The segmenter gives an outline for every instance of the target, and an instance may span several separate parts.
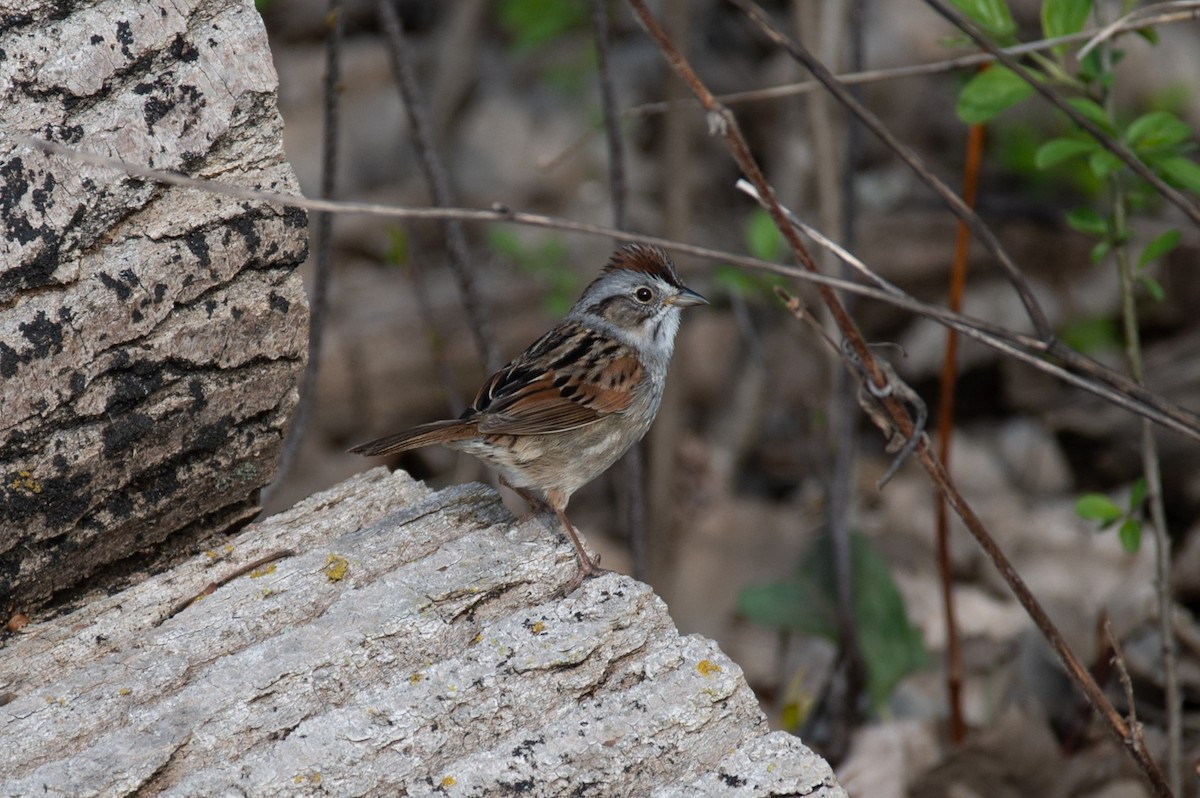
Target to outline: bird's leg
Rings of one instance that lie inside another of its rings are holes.
[[[559,507],[553,507],[554,511],[568,537],[575,548],[578,564],[576,572],[566,584],[559,591],[560,595],[565,596],[575,591],[586,578],[610,572],[609,570],[599,567],[599,557],[595,561],[589,556],[582,543],[577,532],[566,516],[565,510]]]
[[[553,507],[547,502],[528,489],[516,487],[510,484],[503,476],[498,476],[500,484],[518,494],[529,506],[528,511],[517,517],[518,523],[524,523],[539,514],[555,512]]]

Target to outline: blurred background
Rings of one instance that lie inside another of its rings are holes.
[[[629,479],[622,463],[572,498],[571,517],[610,568],[641,575],[664,598],[681,630],[713,636],[746,673],[773,725],[795,731],[839,765],[839,776],[854,795],[1147,795],[1130,764],[1095,725],[1033,625],[969,535],[954,521],[948,553],[963,668],[961,708],[971,735],[966,745],[950,746],[945,678],[946,629],[936,555],[934,489],[918,465],[907,462],[883,491],[875,485],[891,462],[883,441],[839,384],[840,360],[774,298],[774,284],[808,297],[806,286],[721,263],[675,256],[685,281],[713,302],[684,316],[663,410],[643,446],[644,542],[631,541]],[[1139,419],[983,346],[960,346],[950,464],[958,485],[1077,651],[1123,706],[1101,623],[1110,619],[1124,653],[1152,750],[1164,752],[1165,713],[1151,534],[1136,542],[1124,522],[1145,520],[1134,485],[1142,474]],[[608,226],[615,218],[591,4],[583,0],[403,1],[395,3],[435,147],[460,207],[507,207]],[[1200,236],[1186,216],[1131,180],[1125,183],[1128,230],[1112,236],[1113,186],[1085,156],[1046,167],[1045,142],[1074,135],[1065,117],[1035,97],[1000,113],[986,125],[977,208],[1023,271],[1062,340],[1126,374],[1119,273],[1105,237],[1144,257],[1135,298],[1147,384],[1154,392],[1194,410],[1200,407]],[[269,513],[382,462],[345,453],[351,444],[460,412],[487,374],[452,270],[442,226],[342,214],[333,220],[328,308],[312,410],[294,466],[270,494]],[[957,222],[936,196],[887,148],[818,91],[727,100],[782,203],[856,253],[873,270],[924,301],[946,303]],[[739,171],[695,104],[678,81],[623,2],[606,3],[609,69],[620,117],[628,230],[787,263],[791,257],[766,215],[733,187]],[[434,204],[397,85],[376,2],[342,3],[335,198],[419,207]],[[607,238],[504,224],[465,224],[470,274],[501,363],[516,355],[562,316],[614,248]],[[919,0],[796,0],[763,4],[780,26],[840,73],[931,63],[975,52],[963,36]],[[1200,126],[1200,28],[1194,20],[1159,25],[1155,42],[1125,34],[1088,79],[1086,63],[1060,52],[1059,89],[1095,98],[1124,125],[1150,112]],[[1157,433],[1173,570],[1184,716],[1184,768],[1193,780],[1200,755],[1200,637],[1190,614],[1200,602],[1200,445],[1162,430]],[[286,151],[308,197],[320,195],[328,5],[324,0],[260,0],[279,74]],[[809,75],[730,4],[663,0],[650,6],[714,94],[731,94],[799,83]],[[856,89],[865,105],[955,191],[962,187],[969,129],[955,111],[975,68],[946,69],[908,77],[885,75]],[[899,344],[877,350],[937,413],[945,329],[887,304],[860,300],[853,312],[869,341]],[[837,645],[836,595],[829,539],[831,490],[852,543],[859,642],[868,673],[848,676]],[[965,312],[1022,333],[1031,331],[1014,291],[990,254],[970,245]],[[385,462],[435,486],[491,477],[472,460],[435,447]],[[1043,38],[1042,2],[1012,0],[1009,43]],[[1079,515],[1076,503],[1088,493],[1104,494],[1122,513],[1108,529]],[[1089,30],[1120,15],[1127,4],[1101,4],[1085,18]],[[854,453],[839,489],[836,453]],[[1055,52],[1033,65],[1050,71]]]

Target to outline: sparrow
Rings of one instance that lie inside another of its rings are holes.
[[[658,247],[635,244],[619,247],[562,321],[485,381],[471,405],[456,419],[432,422],[358,445],[348,451],[368,456],[384,456],[436,444],[470,454],[498,472],[502,483],[515,490],[536,510],[552,510],[574,548],[579,566],[561,593],[572,593],[586,578],[606,572],[588,554],[565,512],[572,494],[606,470],[647,433],[659,408],[683,308],[708,303],[704,297],[682,284],[672,260]]]

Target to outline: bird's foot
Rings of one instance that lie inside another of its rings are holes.
[[[581,586],[585,579],[612,572],[610,569],[599,567],[599,554],[595,559],[587,558],[581,558],[578,567],[572,576],[557,592],[556,597],[563,598],[571,594]]]

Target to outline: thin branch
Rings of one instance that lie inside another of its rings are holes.
[[[625,164],[624,145],[620,127],[618,108],[609,61],[609,44],[608,23],[605,0],[592,0],[592,13],[593,35],[597,55],[599,84],[608,148],[608,166],[610,191],[613,207],[613,226],[618,229],[627,229]]]
[[[1121,647],[1112,628],[1111,621],[1106,618],[1104,622],[1104,628],[1107,639],[1112,652],[1112,662],[1116,667],[1127,705],[1128,724],[1134,743],[1145,746],[1142,724],[1138,719],[1132,682]]]
[[[609,31],[605,0],[592,0],[592,18],[593,37],[597,55],[599,84],[608,148],[608,167],[610,194],[613,211],[613,226],[618,229],[627,229],[627,205],[623,141],[609,58]],[[622,458],[624,486],[624,515],[629,537],[635,578],[645,580],[647,572],[646,498],[644,488],[645,473],[642,442],[636,442]]]
[[[434,206],[451,208],[456,202],[445,169],[432,143],[427,108],[409,57],[409,50],[393,0],[379,0],[378,10],[396,79],[409,121],[413,144],[432,193]],[[465,314],[485,369],[489,374],[499,368],[502,363],[488,316],[474,280],[470,252],[462,226],[457,220],[447,219],[442,222],[451,269],[455,277]]]
[[[947,503],[939,494],[936,498],[936,531],[939,573],[947,639],[946,654],[946,676],[952,742],[959,745],[965,740],[967,729],[962,710],[961,696],[963,677],[963,665],[953,598],[950,552],[950,529]],[[951,445],[954,428],[954,409],[956,396],[958,335],[954,329],[947,329],[939,391],[937,435],[939,457],[949,470]],[[956,226],[955,249],[950,278],[949,307],[956,312],[961,309],[967,274],[967,260],[970,231],[960,220]],[[968,130],[967,152],[963,169],[964,175],[963,200],[974,208],[984,143],[984,126],[972,125]]]
[[[1193,18],[1200,13],[1200,0],[1177,0],[1169,2],[1138,8],[1106,26],[1086,41],[1076,54],[1076,58],[1082,60],[1096,47],[1106,42],[1120,32],[1135,29],[1139,29],[1156,23],[1152,20],[1175,13],[1179,9],[1191,9],[1184,18]]]
[[[834,387],[828,403],[829,424],[826,438],[832,465],[827,478],[825,512],[831,545],[835,587],[838,654],[836,665],[838,678],[832,681],[825,705],[834,707],[826,752],[833,761],[841,760],[849,748],[852,732],[862,719],[862,698],[867,682],[867,669],[861,645],[855,601],[857,591],[853,560],[851,518],[855,489],[855,465],[858,453],[856,399],[859,388],[854,370],[834,368]],[[861,146],[861,126],[824,94],[808,97],[808,113],[813,148],[816,198],[824,228],[836,231],[847,249],[855,248],[859,208],[854,187],[854,171]],[[810,40],[818,41],[824,60],[838,65],[840,52],[845,48],[850,69],[862,69],[863,51],[860,0],[828,0],[819,4],[807,4],[807,18],[801,18],[801,0],[792,3],[792,22],[798,39],[803,28],[811,26]],[[849,294],[842,298],[848,315],[854,313],[857,296]],[[834,272],[853,280],[847,263]]]
[[[962,14],[942,0],[925,0],[927,4],[965,33],[982,48],[994,55],[998,61],[1028,84],[1126,165],[1136,174],[1150,184],[1157,192],[1191,219],[1194,224],[1200,227],[1200,208],[1180,192],[1166,183],[1122,143],[1115,139],[1069,104],[1063,97],[1045,82],[1039,80],[1009,55],[996,46],[979,28]]]
[[[874,299],[953,328],[1008,357],[1013,358],[1189,438],[1200,442],[1200,417],[1192,411],[1168,401],[1093,360],[1068,349],[1064,351],[1029,336],[937,306],[918,301],[878,277],[872,278],[877,284],[891,286],[886,290],[736,253],[556,217],[514,211],[499,205],[490,210],[457,208],[416,208],[307,198],[299,195],[253,189],[181,175],[177,172],[154,169],[28,137],[12,137],[22,145],[83,163],[120,171],[139,178],[235,198],[309,210],[369,215],[381,218],[420,220],[455,219],[466,222],[499,222],[655,245],[676,253],[777,274]],[[1045,358],[1052,356],[1072,369]]]
[[[309,301],[310,312],[307,359],[295,411],[284,442],[273,482],[262,491],[262,505],[266,504],[290,473],[296,459],[316,401],[316,382],[320,366],[322,345],[328,312],[328,289],[332,267],[332,237],[333,213],[321,212],[315,218],[315,234],[316,246],[314,276]],[[344,15],[340,0],[330,0],[326,17],[325,56],[326,66],[323,85],[323,127],[320,196],[325,199],[331,198],[335,190],[339,128],[338,98],[341,67],[341,45],[344,29]]]
[[[1146,503],[1150,509],[1149,520],[1155,545],[1155,591],[1158,602],[1167,722],[1167,777],[1173,792],[1180,795],[1182,787],[1182,702],[1180,694],[1177,657],[1171,620],[1173,601],[1171,585],[1171,543],[1164,510],[1160,460],[1153,429],[1149,421],[1142,419],[1140,449],[1143,475],[1147,488]],[[1114,247],[1120,290],[1124,345],[1131,378],[1138,384],[1144,384],[1143,356],[1137,310],[1135,272],[1128,241],[1123,241]],[[1112,173],[1108,180],[1114,231],[1127,231],[1130,200],[1122,174]],[[1113,49],[1107,38],[1102,37],[1100,55],[1105,73],[1112,74],[1115,64]],[[1111,86],[1103,86],[1102,92],[1105,109],[1111,118],[1116,116],[1116,96]],[[1120,668],[1125,667],[1114,641]]]

